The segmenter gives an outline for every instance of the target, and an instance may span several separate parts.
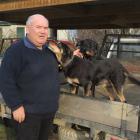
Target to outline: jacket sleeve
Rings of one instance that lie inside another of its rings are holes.
[[[10,47],[6,52],[2,61],[0,69],[0,90],[5,102],[12,111],[16,109],[22,105],[22,100],[19,92],[19,88],[17,84],[17,78],[20,73],[21,63],[20,53],[18,52],[16,48],[12,47]]]

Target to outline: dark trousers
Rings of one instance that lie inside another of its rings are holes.
[[[55,113],[50,113],[41,115],[37,114],[26,114],[25,122],[24,120],[22,123],[18,123],[14,121],[14,125],[16,133],[16,135],[17,139],[15,140],[48,140],[48,137],[51,131],[50,130],[52,129],[52,125]]]

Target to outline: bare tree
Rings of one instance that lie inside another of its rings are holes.
[[[84,39],[88,39],[86,38],[94,40],[100,45],[98,46],[101,46],[103,39],[106,34],[140,34],[140,29],[137,29],[127,28],[125,29],[95,29],[81,30],[77,30],[77,37],[79,40]]]

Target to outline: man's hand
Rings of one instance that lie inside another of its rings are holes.
[[[78,56],[79,57],[83,58],[83,55],[80,51],[80,49],[78,49],[74,51],[73,54],[74,55]]]
[[[25,119],[25,111],[23,106],[20,106],[20,107],[13,111],[13,116],[14,120],[15,120],[20,123],[24,121]]]

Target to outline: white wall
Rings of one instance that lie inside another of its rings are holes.
[[[57,33],[57,39],[60,40],[68,40],[73,41],[73,39],[77,37],[77,31],[75,30],[58,30]]]
[[[17,37],[16,32],[17,32],[16,29],[18,27],[25,27],[21,25],[11,25],[9,26],[0,26],[1,29],[2,27],[2,38],[7,38],[11,37],[12,38]]]

